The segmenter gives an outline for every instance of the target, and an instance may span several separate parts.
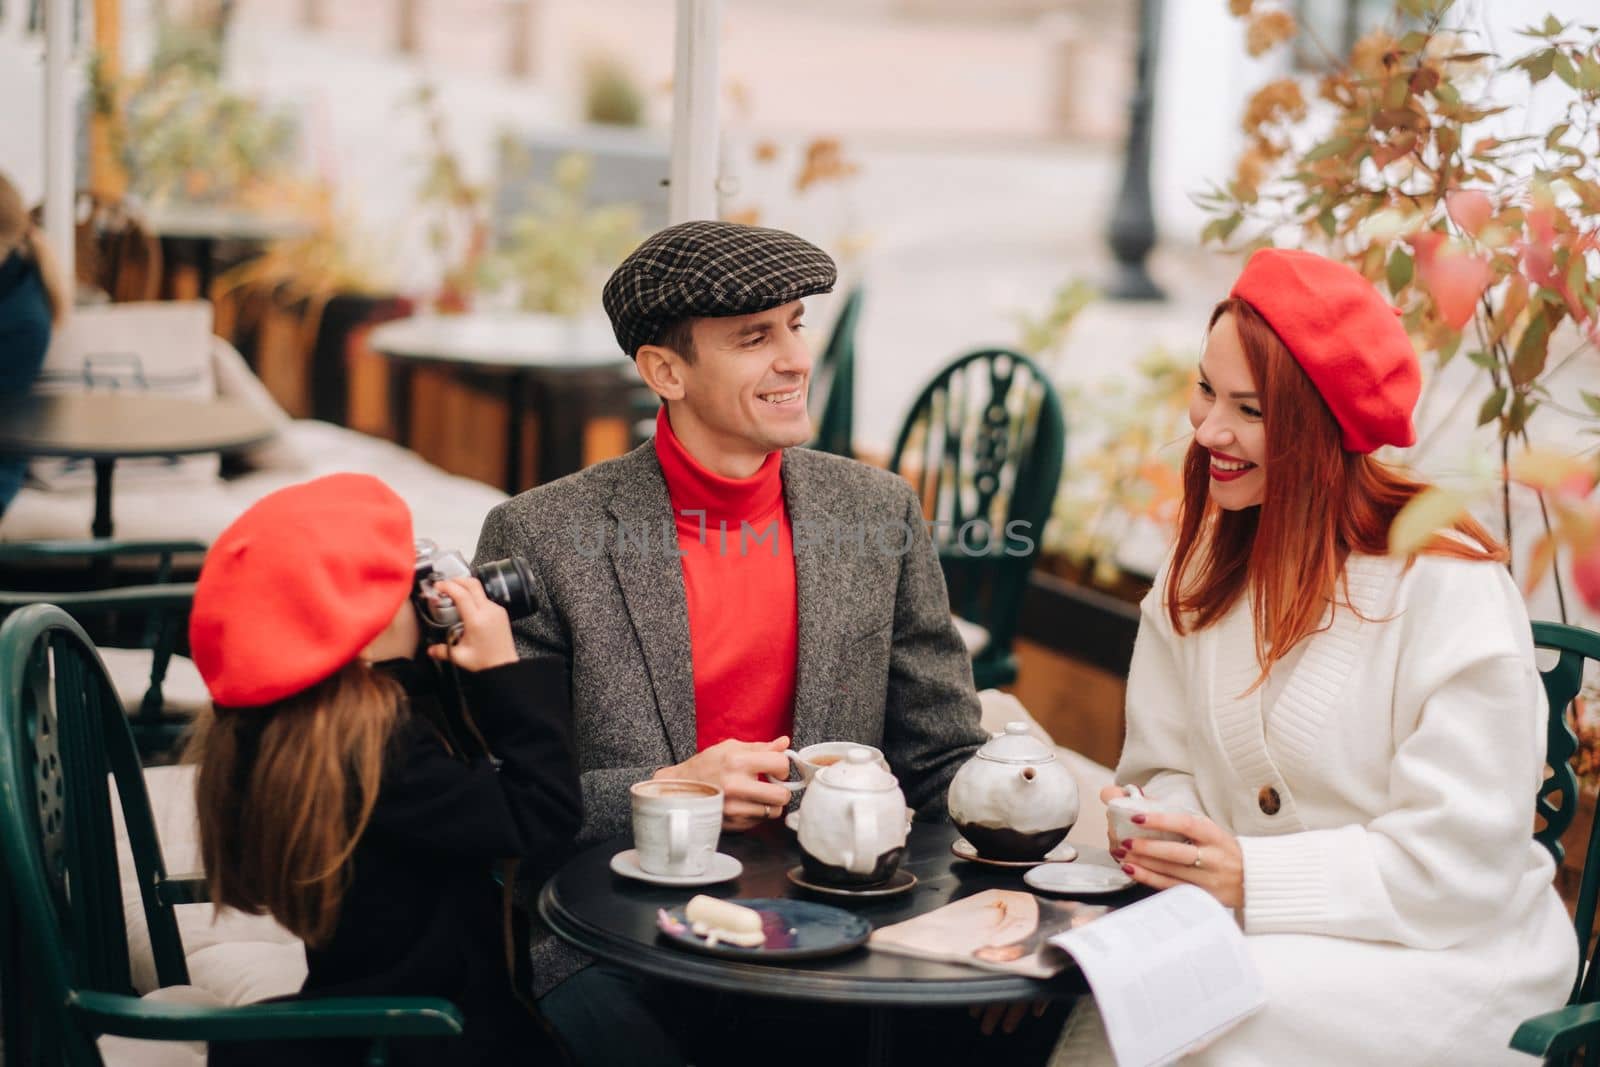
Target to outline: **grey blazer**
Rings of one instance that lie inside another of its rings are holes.
[[[535,571],[540,609],[515,627],[519,649],[558,652],[569,659],[584,808],[579,840],[586,843],[628,831],[631,819],[628,786],[696,753],[694,690],[685,589],[668,491],[651,441],[631,453],[519,495],[490,511],[477,544],[477,562],[523,554]],[[951,620],[944,581],[912,487],[892,474],[829,454],[796,447],[783,453],[783,485],[794,538],[799,630],[793,740],[795,747],[826,740],[855,740],[881,747],[913,807],[928,818],[943,818],[944,793],[952,776],[984,740],[968,656]],[[729,531],[728,551],[739,551],[736,531]],[[752,536],[747,551],[771,551]]]

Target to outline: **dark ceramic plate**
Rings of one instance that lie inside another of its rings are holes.
[[[847,952],[865,943],[873,928],[867,921],[841,908],[806,901],[787,899],[735,899],[730,902],[761,912],[766,941],[763,946],[745,947],[722,943],[711,945],[692,932],[684,915],[684,906],[661,909],[657,924],[662,938],[691,950],[737,960],[775,962],[828,956]]]

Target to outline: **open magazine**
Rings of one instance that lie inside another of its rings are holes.
[[[1181,885],[1111,912],[1106,906],[1045,899],[1023,891],[986,890],[907,921],[873,931],[869,941],[871,949],[1040,978],[1051,978],[1075,959],[1093,993],[1119,1067],[1157,1067],[1205,1045],[1259,1009],[1265,1002],[1264,989],[1233,915],[1204,890]]]
[[[1265,1004],[1265,991],[1232,913],[1202,889],[1179,885],[1121,909],[1091,926],[1053,936],[1052,943],[1072,954],[1091,987],[1119,1067],[1150,1067],[1171,1062],[1213,1040]]]
[[[1050,945],[1050,938],[1105,915],[1106,906],[1044,899],[1027,892],[991,888],[903,922],[872,931],[868,947],[885,952],[971,966],[1037,978],[1050,978],[1071,963],[1065,952]]]

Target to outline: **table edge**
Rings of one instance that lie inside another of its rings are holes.
[[[537,914],[554,935],[572,947],[604,961],[655,977],[679,981],[697,987],[780,999],[883,1007],[960,1006],[1031,1000],[1056,1000],[1079,995],[1080,988],[1066,983],[1077,971],[1071,966],[1049,980],[975,970],[971,979],[942,979],[931,982],[900,979],[831,978],[774,969],[766,965],[673,952],[670,956],[641,955],[639,943],[583,922],[562,911],[554,898],[554,877],[542,887],[537,900]],[[764,977],[766,982],[749,981]]]

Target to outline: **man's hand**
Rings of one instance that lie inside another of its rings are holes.
[[[979,1020],[980,1032],[985,1036],[990,1036],[999,1028],[1002,1033],[1010,1034],[1016,1031],[1024,1018],[1030,1013],[1035,1017],[1041,1017],[1047,1009],[1048,1001],[1021,1001],[969,1007],[969,1016]]]
[[[682,763],[662,768],[654,773],[653,778],[686,778],[721,787],[724,794],[723,829],[736,832],[747,830],[768,819],[780,817],[793,794],[778,782],[788,777],[789,765],[785,753],[791,738],[784,736],[765,743],[725,740],[702,751]],[[763,774],[773,781],[763,780]]]

